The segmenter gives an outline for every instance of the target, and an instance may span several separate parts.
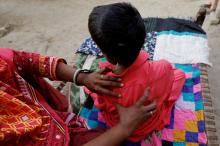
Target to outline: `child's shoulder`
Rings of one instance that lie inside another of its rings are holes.
[[[161,60],[156,61],[152,61],[151,63],[151,67],[155,69],[163,69],[168,70],[173,68],[171,63],[168,61],[164,59]]]
[[[153,81],[155,78],[156,80],[166,75],[168,75],[172,76],[173,74],[173,68],[171,63],[170,63],[166,60],[157,60],[159,61],[154,61],[150,63],[150,66],[148,71],[149,73],[149,75]]]

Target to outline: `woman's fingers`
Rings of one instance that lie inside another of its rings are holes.
[[[120,81],[121,79],[113,77],[106,75],[103,74],[111,71],[111,69],[105,68],[106,69],[102,69],[97,72],[92,73],[87,81],[90,88],[91,89],[97,93],[99,93],[111,96],[120,97],[120,94],[116,93],[111,90],[111,87],[122,87],[123,85]]]
[[[115,81],[99,80],[98,79],[97,84],[101,86],[112,87],[121,87],[124,85],[122,83]]]
[[[101,70],[97,71],[97,73],[102,74],[103,74],[113,71],[109,68],[105,68],[103,69],[99,69]]]
[[[117,103],[115,103],[115,105],[119,114],[120,115],[123,111],[124,109],[125,111],[125,108],[119,104]]]
[[[147,118],[151,116],[153,116],[156,111],[156,103],[154,102],[151,104],[146,106],[142,106],[142,111],[145,116],[145,118]]]
[[[121,95],[115,92],[114,92],[111,90],[102,86],[97,86],[95,90],[95,92],[110,96],[119,97],[121,97]]]
[[[149,116],[153,116],[156,111],[156,109],[153,110],[146,113],[148,117]]]
[[[112,81],[121,81],[121,79],[119,78],[114,77],[106,75],[101,74],[99,77],[99,79],[103,80]]]
[[[156,109],[156,102],[154,102],[146,106],[143,106],[143,110],[147,112],[148,112],[152,111]]]
[[[149,89],[148,87],[145,91],[143,96],[136,102],[136,106],[139,106],[137,107],[144,105],[145,101],[146,103],[147,98],[149,95]]]
[[[149,90],[150,90],[148,87],[145,91],[143,96],[137,101],[135,105],[137,108],[141,108],[141,110],[143,113],[144,116],[145,114],[145,118],[146,118],[153,115],[155,113],[156,109],[156,102],[154,102],[146,106],[143,105],[145,104],[147,99],[149,96]]]
[[[105,80],[116,81],[121,81],[121,79],[119,78],[114,77],[106,75],[103,74],[105,74],[112,71],[112,70],[108,68],[103,68],[105,69],[99,69],[101,70],[97,71],[97,74],[101,76],[99,76],[101,80]]]

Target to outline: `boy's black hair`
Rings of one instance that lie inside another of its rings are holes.
[[[143,45],[146,34],[143,20],[137,9],[132,6],[131,4],[127,3],[116,3],[107,5],[98,6],[93,9],[89,16],[89,20],[88,25],[91,36],[98,46],[99,46],[103,53],[105,53],[109,59],[113,60],[122,65],[127,66],[131,65],[137,57]]]

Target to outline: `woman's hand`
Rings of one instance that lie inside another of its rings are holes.
[[[108,88],[113,87],[121,87],[124,85],[119,81],[122,81],[118,78],[115,78],[110,76],[104,75],[106,73],[111,71],[111,70],[106,68],[104,69],[99,70],[101,71],[90,73],[80,73],[77,79],[77,82],[80,84],[85,86],[90,90],[97,93],[113,96],[120,97],[121,95],[112,91],[112,90]]]
[[[104,133],[92,140],[84,145],[82,146],[111,146],[120,145],[120,143],[132,134],[132,133],[141,123],[154,114],[156,108],[156,104],[155,103],[149,104],[151,105],[144,106],[144,104],[148,95],[148,91],[146,91],[144,95],[136,103],[130,107],[126,108],[119,105],[116,105],[117,108],[119,113],[120,118],[120,122],[115,126],[109,129]]]
[[[144,103],[145,103],[148,96],[149,96],[149,92],[147,88],[143,96],[132,106],[127,108],[123,107],[118,104],[115,106],[117,107],[120,118],[119,126],[120,124],[123,129],[126,129],[126,131],[129,135],[128,136],[136,129],[137,129],[140,124],[144,121],[146,120],[153,115],[156,110],[156,103],[154,102],[149,105],[145,106]]]
[[[99,71],[91,73],[79,73],[79,74],[76,80],[79,85],[83,85],[87,87],[90,90],[94,92],[111,96],[121,97],[120,96],[119,94],[114,92],[109,89],[111,87],[120,87],[124,85],[121,83],[119,78],[115,78],[110,76],[104,75],[106,73],[112,71],[109,69],[103,69]],[[67,81],[73,82],[73,77],[76,70],[76,67],[72,67],[62,62],[58,62],[56,73],[58,80]]]

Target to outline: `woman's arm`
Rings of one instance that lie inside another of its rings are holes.
[[[16,71],[24,78],[28,78],[31,74],[32,75],[39,77],[44,77],[52,79],[50,80],[55,80],[57,79],[56,72],[56,68],[59,62],[65,62],[65,60],[61,58],[46,56],[40,54],[29,52],[23,51],[19,51],[8,49],[5,50],[12,52],[13,54],[11,59]]]
[[[92,140],[83,146],[114,146],[118,145],[129,136],[130,136],[135,129],[138,128],[139,125],[155,112],[156,106],[155,102],[147,106],[144,106],[145,101],[148,96],[148,92],[146,92],[144,96],[140,98],[140,99],[137,103],[132,106],[128,108],[125,108],[119,105],[116,106],[118,110],[118,112],[120,116],[120,122],[114,127],[110,129],[101,135],[96,138]]]
[[[120,83],[120,79],[104,75],[102,74],[104,73],[110,70],[99,70],[101,71],[90,73],[79,73],[79,74],[76,81],[77,81],[77,84],[83,85],[85,86],[92,91],[97,92],[95,93],[100,93],[113,96],[120,96],[119,94],[115,93],[108,89],[108,87],[113,87],[111,86],[120,87],[123,85]],[[56,73],[57,78],[60,80],[73,82],[73,76],[76,70],[76,68],[69,66],[66,64],[62,62],[59,62],[57,66]]]
[[[36,75],[36,76],[49,78],[53,80],[57,80],[57,79],[65,81],[69,81],[72,82],[73,80],[73,76],[76,70],[76,68],[71,67],[66,64],[64,59],[60,58],[45,56],[35,53],[28,52],[22,51],[17,51],[10,49],[6,48],[2,48],[0,52],[0,56],[2,57],[13,66],[15,66],[15,68],[20,75],[25,78],[31,75]],[[94,92],[115,96],[120,96],[116,93],[115,93],[108,89],[108,87],[113,86],[119,87],[122,85],[121,84],[117,78],[109,77],[101,74],[104,72],[102,71],[88,74],[84,73],[80,73],[78,76],[77,81],[80,84],[85,86],[91,90],[92,91],[96,91]]]

